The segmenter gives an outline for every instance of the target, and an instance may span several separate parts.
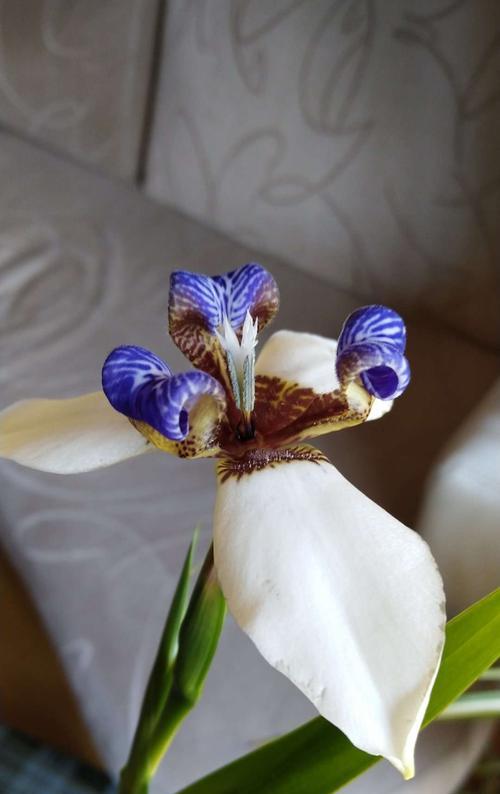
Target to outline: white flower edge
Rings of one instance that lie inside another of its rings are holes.
[[[444,596],[440,575],[426,542],[349,484],[330,463],[303,460],[283,463],[219,483],[214,518],[214,547],[216,570],[231,613],[269,663],[292,681],[309,698],[323,716],[341,729],[358,748],[387,758],[408,780],[414,773],[414,747],[440,661],[444,640]]]
[[[340,388],[335,366],[337,349],[337,340],[308,333],[280,330],[271,335],[263,347],[257,359],[255,369],[256,375],[265,375],[271,377],[278,377],[282,380],[297,384],[300,388],[310,388],[319,395],[335,391]],[[378,419],[390,411],[393,405],[393,400],[382,400],[375,398],[366,421]]]
[[[113,409],[103,393],[99,391],[68,399],[31,399],[18,402],[0,412],[0,456],[41,471],[59,474],[76,474],[105,467],[154,449],[132,425],[127,418]]]

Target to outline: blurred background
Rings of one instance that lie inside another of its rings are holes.
[[[165,333],[169,272],[179,268],[217,274],[256,259],[275,274],[282,293],[282,309],[274,326],[336,336],[346,315],[359,304],[385,301],[408,319],[412,387],[384,421],[338,434],[323,445],[335,465],[364,492],[428,538],[444,574],[450,615],[500,583],[500,410],[499,406],[500,298],[500,4],[495,0],[5,0],[0,5],[0,408],[21,398],[71,396],[99,388],[101,362],[112,347],[132,342],[153,349],[176,369],[184,364]],[[205,545],[209,543],[214,481],[211,462],[187,462],[146,456],[98,473],[64,478],[34,472],[3,462],[0,468],[1,618],[0,717],[5,724],[115,774],[124,762],[161,625],[193,527],[202,520]],[[313,710],[281,675],[269,669],[229,618],[201,706],[186,722],[159,776],[157,791],[165,794],[306,719]],[[419,776],[404,791],[443,794],[457,790],[486,741],[488,725],[450,725],[422,741]],[[398,778],[383,766],[347,790],[382,794],[398,790]],[[12,754],[48,752],[5,733]],[[106,778],[95,777],[93,787],[69,790],[108,791]]]

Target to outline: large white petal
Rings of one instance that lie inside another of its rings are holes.
[[[422,534],[428,541],[440,565],[446,586],[448,602],[452,612],[457,612],[484,596],[500,584],[500,381],[498,381],[481,402],[443,451],[441,459],[433,469],[427,486],[420,523]]]
[[[89,471],[114,464],[155,448],[130,424],[128,419],[114,410],[102,392],[96,392],[69,399],[31,399],[18,402],[0,412],[0,456],[38,470],[61,474],[70,474]]]
[[[317,453],[317,462],[302,460],[276,462],[248,473],[252,466],[240,467],[236,477],[228,463],[221,463],[214,521],[215,562],[221,586],[235,619],[271,665],[285,674],[312,701],[322,715],[343,730],[355,745],[370,753],[386,756],[407,778],[413,774],[414,746],[440,660],[444,636],[444,597],[440,575],[426,542],[358,491]]]
[[[269,377],[278,377],[285,381],[296,384],[302,388],[309,388],[319,395],[336,391],[340,387],[335,368],[337,345],[336,340],[312,334],[281,330],[272,335],[263,346],[256,362],[255,375],[265,375]],[[367,421],[380,418],[392,408],[393,402],[374,399]]]

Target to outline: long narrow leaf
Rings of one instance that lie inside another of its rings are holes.
[[[440,669],[431,696],[424,723],[425,726],[467,689],[490,667],[500,658],[500,587],[492,593],[474,604],[449,622],[446,631],[446,644]]]
[[[137,780],[142,779],[142,791],[148,792],[148,759],[151,743],[161,715],[171,689],[174,665],[178,654],[180,630],[188,607],[190,582],[194,555],[200,531],[196,528],[186,556],[164,627],[151,673],[147,685],[136,730],[127,762],[121,773],[121,790],[139,791]]]
[[[378,761],[378,757],[370,756],[354,747],[340,731],[320,717],[310,722],[183,789],[179,794],[290,794],[332,794]],[[424,723],[428,724],[443,710],[458,697],[489,667],[500,657],[500,588],[459,615],[448,623],[444,654]]]
[[[171,684],[173,667],[177,657],[179,646],[179,636],[181,628],[189,603],[189,588],[194,556],[199,536],[199,528],[197,527],[194,532],[193,539],[189,547],[167,617],[148,685],[146,691],[139,725],[144,713],[150,715],[152,722],[156,722],[162,710]]]
[[[173,683],[179,694],[191,705],[197,701],[201,695],[207,674],[217,647],[226,614],[226,603],[219,586],[214,567],[213,546],[211,546],[190,600],[188,608],[179,633],[179,650],[173,673]]]
[[[486,691],[467,693],[448,706],[439,716],[439,720],[456,720],[486,718],[496,717],[500,716],[500,690]]]
[[[226,611],[226,604],[218,583],[213,564],[213,548],[211,545],[199,575],[178,635],[178,652],[173,666],[171,686],[154,730],[150,738],[148,753],[149,757],[148,774],[152,777],[175,735],[181,723],[201,697],[206,677],[214,656],[222,630]]]

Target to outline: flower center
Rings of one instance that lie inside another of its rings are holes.
[[[253,434],[253,427],[251,417],[255,401],[255,349],[257,342],[258,320],[253,320],[248,310],[243,325],[240,340],[231,325],[226,315],[222,324],[216,332],[219,341],[225,353],[229,379],[236,406],[241,411],[243,419],[243,426],[241,430],[242,438],[246,438]]]

